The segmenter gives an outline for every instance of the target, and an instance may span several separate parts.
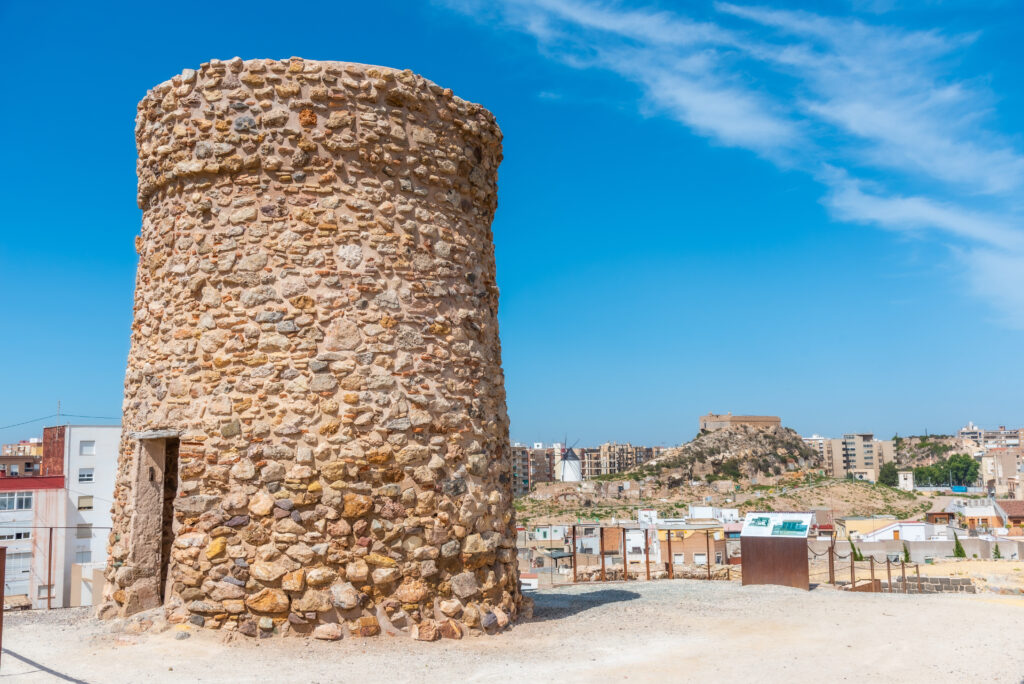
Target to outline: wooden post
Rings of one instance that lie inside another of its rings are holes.
[[[604,526],[599,527],[599,551],[601,563],[601,580],[602,582],[606,581],[605,566],[605,557],[603,545],[604,533]]]
[[[706,556],[707,578],[709,580],[711,580],[711,566],[710,543],[710,535],[709,530],[705,530],[706,542]]]
[[[51,603],[53,591],[52,574],[52,558],[53,536],[53,527],[50,527],[48,534],[47,570],[47,610],[51,610]]]
[[[577,583],[577,548],[576,525],[572,525],[572,561],[573,583]]]
[[[893,593],[892,581],[891,574],[891,562],[888,555],[886,560],[887,580],[888,593]]]
[[[645,557],[646,579],[649,582],[651,578],[650,573],[649,535],[649,528],[644,528]]]
[[[872,554],[869,558],[870,575],[871,587],[871,591],[875,593],[875,582],[874,559]]]
[[[835,585],[834,544],[834,542],[829,548],[828,556],[829,572],[829,584]]]
[[[922,593],[922,589],[919,568],[919,564],[915,564],[915,569],[917,580],[917,584],[918,594]]]
[[[901,566],[903,585],[903,593],[909,593],[908,590],[906,572],[906,562],[901,560]]]
[[[3,581],[6,576],[6,562],[7,548],[4,546],[0,546],[0,653],[2,653],[3,616],[4,610],[4,602],[5,598],[4,593],[5,586]]]
[[[672,529],[666,530],[667,538],[668,566],[669,578],[674,580],[674,562],[672,550]]]
[[[628,581],[628,562],[626,538],[626,530],[624,527],[620,527],[621,537],[622,560],[623,564],[623,581]]]

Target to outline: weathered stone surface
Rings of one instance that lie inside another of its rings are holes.
[[[520,603],[508,455],[508,426],[496,321],[498,300],[490,226],[495,210],[502,135],[491,114],[406,70],[296,59],[212,61],[155,86],[140,103],[137,120],[138,202],[142,212],[134,317],[125,386],[122,448],[114,494],[114,518],[105,596],[122,616],[157,605],[161,596],[152,573],[159,560],[159,531],[131,526],[138,509],[159,518],[160,498],[138,499],[134,484],[149,471],[132,432],[172,429],[178,436],[175,529],[168,600],[179,618],[263,638],[295,629],[324,639],[414,629],[418,638],[436,639],[514,616]]]
[[[413,625],[411,631],[411,635],[413,639],[421,641],[434,641],[441,638],[441,633],[437,625],[433,620],[427,619],[423,619],[417,624]]]
[[[325,623],[317,626],[313,632],[313,637],[317,639],[334,641],[342,638],[343,634],[341,626],[335,623]]]
[[[291,603],[292,610],[300,612],[323,612],[329,610],[332,605],[331,597],[328,592],[314,589],[308,589],[301,596],[293,599]]]
[[[372,510],[373,506],[372,497],[349,493],[344,495],[344,507],[342,512],[342,516],[348,518],[353,518],[360,517]]]
[[[371,573],[371,577],[374,584],[378,585],[390,583],[398,580],[400,576],[400,571],[396,568],[378,568]]]
[[[378,619],[374,616],[363,616],[357,620],[357,625],[353,630],[353,635],[364,637],[375,636],[380,633],[380,627]]]
[[[465,572],[454,576],[451,580],[451,587],[454,594],[461,599],[467,599],[477,595],[479,592],[479,585],[475,574],[471,572]]]
[[[332,569],[325,567],[316,567],[310,569],[305,572],[305,579],[307,584],[312,587],[322,587],[331,584],[337,577],[337,573]]]
[[[369,575],[369,568],[367,563],[361,559],[357,559],[347,564],[346,569],[346,577],[350,580],[356,582],[361,582],[366,580]]]
[[[268,562],[257,562],[252,565],[250,569],[250,574],[256,579],[262,582],[272,582],[280,578],[287,573],[298,568],[298,564],[285,557],[282,557],[274,561]]]
[[[440,634],[443,638],[454,639],[461,639],[463,635],[463,631],[457,622],[451,619],[449,619],[440,624],[439,628]]]
[[[330,601],[336,607],[343,610],[348,610],[357,607],[361,602],[361,595],[348,581],[334,584],[330,588]]]
[[[300,568],[294,571],[284,574],[281,579],[281,588],[286,591],[302,591],[305,586],[306,579],[304,570]]]
[[[392,595],[397,599],[403,603],[417,603],[425,599],[429,594],[429,588],[423,581],[412,578],[406,578],[395,590]]]
[[[249,597],[245,602],[248,607],[252,610],[259,613],[281,613],[287,611],[289,607],[289,600],[287,594],[280,590],[276,589],[264,588],[257,593]]]

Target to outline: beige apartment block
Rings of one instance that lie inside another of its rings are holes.
[[[895,461],[895,448],[892,440],[878,440],[870,433],[852,433],[844,435],[842,439],[821,438],[817,436],[805,438],[805,442],[818,450],[825,463],[830,464],[832,477],[840,478],[850,477],[873,482],[877,481],[881,466],[885,463]]]
[[[581,462],[583,479],[592,479],[599,476],[621,473],[646,462],[659,453],[660,449],[656,447],[635,446],[629,443],[621,444],[612,442],[603,444],[596,448],[587,448],[582,450]]]

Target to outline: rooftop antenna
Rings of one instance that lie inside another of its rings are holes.
[[[57,425],[60,425],[60,420],[61,420],[60,416],[61,412],[61,402],[62,401],[58,400],[57,405]]]

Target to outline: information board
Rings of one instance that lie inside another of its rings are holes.
[[[745,517],[740,537],[783,537],[808,538],[813,518],[813,513],[748,512]]]

